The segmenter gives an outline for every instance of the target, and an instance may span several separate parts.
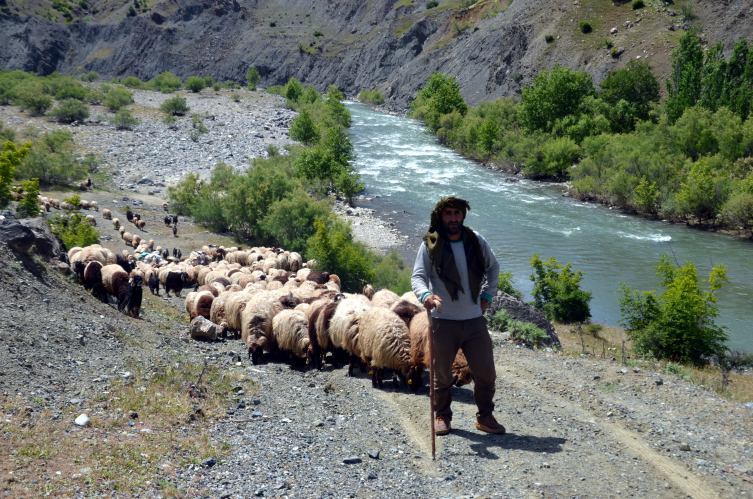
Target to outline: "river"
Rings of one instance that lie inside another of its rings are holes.
[[[392,218],[401,233],[408,236],[402,250],[412,264],[417,247],[428,225],[428,216],[437,200],[451,194],[469,200],[471,208],[465,223],[484,236],[500,262],[501,269],[513,271],[516,286],[531,300],[530,257],[537,252],[543,259],[554,255],[559,263],[572,263],[574,269],[586,272],[581,287],[592,292],[592,321],[616,326],[620,319],[617,290],[621,281],[639,290],[660,289],[653,268],[663,253],[682,263],[694,261],[703,280],[707,277],[712,263],[726,265],[730,282],[719,293],[720,316],[716,323],[729,327],[730,347],[751,350],[753,331],[753,243],[726,236],[630,215],[596,204],[584,203],[562,196],[562,185],[524,180],[512,183],[505,181],[509,175],[489,170],[445,147],[418,121],[378,113],[363,105],[349,102],[347,106],[354,118],[350,133],[357,156],[356,166],[373,201],[362,204],[375,209],[382,218]]]

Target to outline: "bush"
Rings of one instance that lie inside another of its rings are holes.
[[[40,212],[40,206],[37,198],[39,194],[39,180],[35,178],[22,183],[23,193],[23,197],[18,204],[17,211],[21,218],[33,218],[38,216]]]
[[[241,95],[237,93],[234,93],[230,95],[230,97],[231,99],[236,102],[240,102],[241,100]]]
[[[323,220],[317,220],[314,225],[317,232],[309,239],[307,255],[307,259],[314,259],[319,263],[320,267],[336,274],[340,277],[343,291],[352,292],[359,292],[365,284],[374,280],[374,272],[371,267],[367,251],[363,245],[354,243],[349,230],[340,223],[333,222],[334,226],[329,228]]]
[[[6,142],[14,142],[16,138],[16,135],[14,130],[10,128],[3,128],[0,122],[0,146]]]
[[[95,89],[90,89],[85,96],[84,101],[91,105],[99,105],[104,100],[105,96],[103,92],[99,90]]]
[[[221,85],[218,83],[214,83],[212,87],[214,91],[219,92],[221,88]]]
[[[122,84],[127,87],[135,89],[139,89],[142,87],[143,83],[139,78],[133,76],[129,76],[122,81]]]
[[[506,310],[502,309],[503,310],[498,310],[490,320],[492,328],[503,332],[508,330],[508,328],[514,320],[512,316]]]
[[[728,338],[723,327],[716,326],[714,320],[718,315],[717,292],[727,280],[725,267],[721,264],[713,267],[708,279],[708,290],[704,291],[701,287],[696,268],[692,262],[687,262],[682,268],[674,268],[667,255],[663,255],[654,270],[665,290],[657,296],[656,291],[642,292],[634,291],[624,283],[620,283],[620,299],[621,323],[632,340],[634,350],[641,355],[701,366],[707,364],[711,357],[723,353]]]
[[[141,121],[133,116],[129,111],[125,109],[121,109],[114,117],[109,120],[118,130],[132,130],[135,126],[139,125]]]
[[[431,2],[426,3],[426,9],[431,9],[438,6],[438,2],[434,0],[430,1]]]
[[[46,93],[41,83],[33,81],[22,83],[16,90],[16,104],[32,113],[32,115],[43,115],[46,111],[52,107],[52,99],[50,95]]]
[[[317,219],[325,219],[329,216],[331,208],[328,203],[314,200],[302,189],[296,189],[271,205],[260,226],[263,233],[273,241],[276,246],[284,247],[290,251],[305,252],[307,248],[307,239],[312,235],[314,224]]]
[[[552,35],[545,35],[545,40],[547,43],[551,43],[555,41],[555,37]]]
[[[133,103],[133,93],[121,88],[113,88],[107,92],[103,103],[110,111],[115,112],[119,111],[122,108]]]
[[[247,70],[245,77],[247,81],[249,90],[255,90],[258,83],[261,77],[259,72],[256,67],[252,67]]]
[[[585,34],[591,33],[593,29],[591,25],[588,21],[582,21],[580,22],[579,23],[579,28],[582,33]]]
[[[282,95],[287,99],[292,102],[297,102],[303,94],[303,88],[301,84],[292,76],[285,86],[282,91]]]
[[[167,114],[162,120],[162,121],[168,128],[172,130],[176,130],[178,127],[177,123],[177,119],[171,114]]]
[[[324,36],[324,34],[318,30],[315,30],[313,34],[314,37],[320,37]]]
[[[1,145],[0,156],[0,208],[6,208],[11,200],[10,185],[16,174],[16,169],[20,166],[22,161],[28,154],[32,146],[32,143],[24,143],[19,150],[13,142],[7,141]]]
[[[186,89],[190,90],[195,93],[198,93],[205,88],[206,88],[206,84],[204,79],[200,77],[196,76],[192,76],[187,79],[184,85]]]
[[[269,24],[270,27],[276,27],[276,22],[272,21]]]
[[[154,78],[154,85],[155,89],[163,93],[170,93],[177,90],[181,88],[181,83],[180,79],[176,76],[169,72],[165,71]]]
[[[360,100],[372,104],[379,105],[384,104],[385,100],[383,94],[377,90],[371,91],[364,89],[359,93],[358,98]]]
[[[62,130],[45,133],[40,139],[36,141],[26,157],[17,170],[17,177],[26,179],[37,178],[43,185],[64,184],[85,178],[89,172],[89,168],[74,156],[73,136],[71,132]]]
[[[211,76],[208,75],[204,77],[205,88],[208,88],[213,86],[213,81],[211,77]]]
[[[509,331],[512,338],[521,341],[531,348],[537,348],[547,337],[546,333],[535,325],[531,323],[526,323],[518,321],[512,321],[509,326]]]
[[[321,135],[311,115],[306,109],[302,109],[297,117],[291,121],[289,132],[290,138],[306,145],[310,145],[319,141]]]
[[[271,94],[282,95],[284,87],[280,85],[274,85],[266,88],[266,92]]]
[[[592,298],[592,293],[580,289],[580,282],[584,273],[580,271],[572,272],[570,262],[564,266],[557,263],[554,256],[543,262],[536,253],[530,261],[534,271],[530,277],[534,283],[533,296],[535,306],[544,312],[549,319],[564,323],[583,322],[591,317],[589,303]]]
[[[54,92],[55,100],[65,100],[70,98],[79,100],[83,100],[88,91],[81,83],[71,78],[56,78],[51,90]]]
[[[86,82],[92,82],[98,79],[99,78],[99,74],[95,71],[91,71],[91,72],[83,74],[80,76],[80,80]]]
[[[175,97],[168,99],[162,103],[159,109],[163,112],[175,116],[180,116],[184,115],[190,111],[190,108],[187,104],[185,98],[179,96],[175,96]]]
[[[417,99],[411,102],[411,108],[414,113],[419,110],[425,115],[425,120],[428,126],[434,131],[438,130],[439,126],[439,116],[456,111],[462,115],[466,114],[467,108],[461,93],[459,85],[454,77],[447,76],[438,72],[434,72],[430,77],[425,87],[419,90]]]
[[[632,5],[632,9],[635,10],[641,9],[645,7],[643,0],[633,0]]]
[[[78,100],[71,98],[62,102],[54,109],[47,114],[58,122],[69,123],[76,121],[83,121],[89,117],[89,109],[87,105]]]
[[[401,295],[412,290],[411,281],[412,273],[412,269],[408,268],[398,250],[394,248],[387,256],[378,258],[378,261],[374,267],[374,279],[372,283],[375,289],[389,289],[399,295]]]
[[[75,194],[70,197],[66,198],[63,199],[63,201],[69,204],[75,209],[79,209],[80,207],[81,199],[79,195]]]
[[[514,288],[514,281],[513,276],[511,271],[500,271],[499,276],[499,280],[496,288],[511,296],[520,300],[524,299],[522,293],[518,290]]]
[[[740,226],[749,231],[753,230],[753,194],[746,192],[738,192],[731,196],[729,200],[725,204],[723,208],[723,213],[732,223]]]
[[[83,247],[99,243],[99,233],[78,213],[72,213],[68,216],[57,215],[51,219],[47,219],[47,223],[52,233],[59,237],[62,241],[67,250],[77,246]]]

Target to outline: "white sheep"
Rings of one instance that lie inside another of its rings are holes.
[[[254,294],[248,302],[241,315],[241,326],[242,338],[248,347],[249,356],[255,365],[262,359],[264,350],[273,351],[276,346],[272,328],[272,321],[275,314],[275,302],[280,303],[270,292],[261,291]]]
[[[274,317],[272,322],[274,335],[279,349],[290,353],[300,358],[307,358],[309,351],[308,322],[306,316],[302,311],[287,309],[282,311]]]
[[[96,226],[97,225],[95,217],[91,215],[86,215],[85,219],[86,219],[87,223],[88,221],[92,226]]]
[[[353,368],[361,356],[361,350],[359,342],[359,332],[361,321],[364,315],[371,307],[370,300],[363,295],[351,295],[350,297],[346,297],[338,306],[330,322],[329,333],[331,341],[334,347],[344,349],[349,355],[349,364],[348,375],[353,377]]]
[[[372,299],[372,307],[379,307],[388,308],[396,302],[400,300],[399,295],[387,289],[383,289],[375,293]]]
[[[98,209],[98,202],[94,201],[92,201],[88,204],[90,204],[90,207],[96,211],[100,211]]]
[[[103,209],[102,212],[102,217],[105,219],[112,219],[112,214],[110,210],[108,209]]]

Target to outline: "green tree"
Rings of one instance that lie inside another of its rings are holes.
[[[303,86],[292,76],[283,89],[282,94],[285,98],[292,102],[297,102],[303,94]]]
[[[570,262],[564,266],[557,263],[554,256],[543,262],[536,253],[530,261],[533,271],[530,277],[534,283],[533,296],[535,306],[544,312],[546,316],[552,320],[568,323],[586,321],[591,317],[589,301],[593,298],[591,293],[580,289],[580,283],[585,272],[579,271],[572,271]]]
[[[319,141],[321,135],[317,128],[316,124],[308,110],[304,108],[300,112],[298,116],[291,122],[289,133],[291,139],[301,142],[306,145],[310,145]]]
[[[68,123],[76,121],[83,121],[89,117],[89,110],[88,106],[79,100],[71,98],[62,102],[54,109],[47,114],[59,122]]]
[[[534,79],[533,86],[525,86],[522,92],[519,119],[526,131],[531,132],[538,130],[551,132],[557,120],[562,119],[569,115],[576,114],[584,98],[593,95],[595,91],[590,74],[584,71],[576,71],[556,64],[550,71],[540,72]]]
[[[660,193],[655,183],[649,183],[646,177],[644,176],[635,188],[635,200],[638,207],[645,212],[654,215],[656,214],[658,207],[658,202]]]
[[[492,117],[487,117],[479,129],[478,134],[478,145],[485,153],[489,154],[493,153],[495,140],[498,140],[499,127],[496,121]]]
[[[358,292],[367,283],[373,281],[374,273],[364,247],[353,243],[349,231],[335,230],[329,229],[323,220],[317,220],[314,224],[316,232],[309,240],[309,245],[306,258],[318,261],[321,267],[338,275],[341,281],[343,291]]]
[[[28,110],[34,115],[43,115],[46,111],[52,107],[52,98],[45,91],[41,83],[34,81],[28,81],[19,86],[15,91],[16,97],[15,102],[21,107]]]
[[[133,116],[129,111],[125,109],[120,109],[109,121],[119,130],[131,130],[135,127],[139,125],[141,121]]]
[[[674,268],[667,255],[663,255],[654,270],[665,290],[657,296],[656,291],[642,292],[634,291],[623,282],[620,286],[620,297],[621,323],[633,341],[633,348],[638,354],[678,362],[689,363],[700,366],[708,363],[710,357],[723,352],[727,338],[724,328],[715,325],[714,320],[718,316],[717,293],[728,280],[725,267],[721,264],[713,267],[708,279],[708,290],[702,290],[695,265],[690,261],[680,268]]]
[[[192,76],[187,79],[184,85],[186,89],[190,90],[194,93],[198,93],[206,87],[205,79],[197,76]]]
[[[697,35],[692,30],[685,33],[680,40],[680,46],[672,53],[672,71],[669,78],[666,82],[668,97],[666,103],[666,110],[670,123],[674,123],[683,114],[686,109],[695,105],[701,97],[701,82],[703,75],[703,64],[704,60],[701,42]]]
[[[706,55],[701,77],[701,93],[699,101],[700,105],[714,113],[723,103],[723,93],[726,80],[727,66],[727,62],[723,53],[724,45],[720,42],[709,50]]]
[[[330,85],[326,96],[326,106],[328,117],[327,121],[336,126],[338,125],[344,128],[350,128],[352,118],[350,113],[342,102],[344,100],[344,96],[340,90],[334,85]]]
[[[312,104],[316,102],[320,98],[319,94],[313,86],[308,85],[299,101],[303,104]]]
[[[255,90],[258,83],[261,77],[259,72],[256,67],[250,67],[246,73],[245,77],[248,83],[248,90]]]
[[[12,142],[9,141],[2,144],[2,151],[0,151],[0,208],[6,208],[12,198],[10,190],[11,183],[15,176],[16,169],[27,155],[32,147],[32,143],[23,143],[20,149]]]
[[[185,179],[174,186],[168,187],[168,197],[170,201],[170,206],[177,214],[189,216],[193,215],[194,207],[204,184],[199,175],[195,173],[189,173]]]
[[[182,116],[189,112],[190,108],[187,104],[186,99],[180,96],[176,96],[166,100],[161,104],[159,109],[164,113],[175,116]]]
[[[133,76],[129,76],[123,80],[123,85],[129,88],[139,89],[143,86],[143,82],[138,78]]]
[[[722,212],[732,223],[742,226],[746,230],[751,231],[751,238],[753,238],[753,194],[744,191],[733,194],[724,205]]]
[[[332,210],[327,202],[313,200],[303,189],[298,188],[289,193],[284,197],[271,205],[261,224],[262,231],[273,240],[276,246],[284,247],[290,251],[305,252],[307,248],[307,241],[314,233],[314,222],[318,219],[326,219]]]
[[[515,282],[511,271],[500,271],[499,276],[499,280],[496,288],[511,296],[519,300],[523,300],[523,294],[518,290],[514,286]]]
[[[24,193],[22,198],[17,207],[17,213],[23,218],[32,218],[38,216],[40,211],[39,203],[37,198],[39,195],[39,180],[35,178],[23,183],[22,186]]]
[[[388,289],[400,295],[412,290],[411,282],[412,270],[406,266],[404,261],[399,251],[396,248],[387,255],[379,260],[373,268],[374,273],[373,286],[378,289]]]
[[[110,111],[115,112],[119,111],[120,109],[133,103],[133,93],[122,88],[113,88],[107,92],[103,103]]]
[[[57,215],[53,218],[46,221],[52,233],[59,237],[62,241],[67,250],[76,247],[85,247],[90,245],[99,243],[99,233],[78,213],[73,212],[68,216]]]
[[[702,158],[691,166],[685,182],[681,183],[675,198],[679,208],[683,214],[697,217],[700,223],[711,220],[715,221],[720,208],[726,199],[725,185],[716,179],[707,159]]]
[[[163,93],[171,93],[181,88],[181,79],[169,72],[166,71],[154,77],[154,84],[155,88]]]
[[[89,168],[74,155],[75,151],[72,132],[64,130],[58,130],[45,133],[34,145],[17,170],[17,178],[37,178],[41,184],[48,185],[63,184],[84,178],[89,172]]]
[[[609,71],[606,78],[599,86],[603,89],[602,98],[608,103],[615,106],[621,99],[632,105],[635,110],[634,115],[641,120],[648,120],[651,103],[658,102],[660,98],[660,88],[659,83],[652,72],[652,67],[645,61],[631,60],[624,69]]]

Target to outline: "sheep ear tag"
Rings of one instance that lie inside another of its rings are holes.
[[[414,380],[410,379],[406,382],[410,385],[411,385],[413,381]]]
[[[309,360],[307,357],[306,362],[307,365],[310,364],[310,358]]]

